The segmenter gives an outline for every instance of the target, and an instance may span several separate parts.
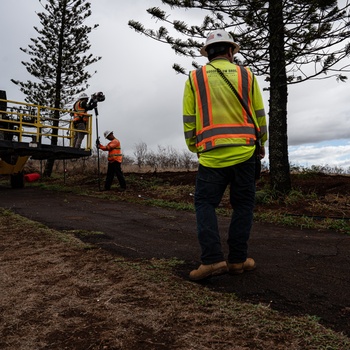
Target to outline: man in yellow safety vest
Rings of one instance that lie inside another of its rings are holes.
[[[247,256],[248,244],[253,218],[253,211],[255,199],[256,163],[266,155],[264,145],[267,140],[267,125],[262,96],[257,80],[249,68],[233,64],[233,57],[239,50],[239,45],[234,42],[232,36],[224,30],[216,30],[209,34],[205,44],[201,49],[201,54],[209,59],[209,63],[191,73],[185,85],[183,101],[183,117],[185,140],[190,151],[198,154],[199,164],[196,182],[195,203],[198,239],[201,249],[201,265],[190,273],[190,280],[198,280],[228,272],[232,274],[236,274],[255,269],[256,265],[255,261]],[[223,254],[215,209],[217,208],[228,185],[230,186],[230,200],[233,210],[227,241],[229,249],[227,260]],[[259,143],[258,155],[255,153]]]

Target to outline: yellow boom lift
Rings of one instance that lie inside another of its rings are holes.
[[[85,147],[82,149],[73,148],[74,133],[78,131],[74,128],[73,121],[71,116],[72,110],[57,109],[50,107],[31,104],[7,100],[5,91],[0,90],[0,175],[11,175],[11,188],[22,188],[24,185],[24,168],[28,158],[40,160],[49,159],[74,159],[84,157],[91,156],[92,117],[88,118],[87,131],[80,131],[86,133],[85,142]],[[52,141],[55,137],[57,141],[56,145],[52,145]]]

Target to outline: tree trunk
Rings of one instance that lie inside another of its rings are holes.
[[[51,135],[52,133],[51,140],[51,145],[53,146],[57,146],[58,142],[58,132],[59,120],[60,116],[58,110],[55,110],[54,112],[52,125],[55,126],[52,128]],[[53,167],[55,162],[55,158],[48,158],[47,163],[46,161],[45,169],[43,175],[45,177],[50,177],[52,173]],[[59,108],[59,104],[55,101],[55,108]]]
[[[51,145],[53,146],[57,146],[58,142],[58,130],[57,128],[59,124],[59,111],[55,110],[53,118],[53,123],[52,123],[54,127],[51,132],[52,136],[51,137]],[[52,173],[55,161],[55,158],[48,158],[45,167],[43,174],[44,177],[50,177]]]
[[[59,38],[58,53],[58,63],[56,71],[55,94],[55,105],[56,111],[55,109],[53,119],[53,124],[54,128],[52,130],[52,134],[51,145],[57,146],[58,136],[59,117],[60,118],[59,112],[57,109],[61,108],[61,91],[62,85],[61,87],[62,77],[62,55],[63,49],[64,31],[66,24],[67,4],[67,0],[63,0],[62,5],[61,3],[62,8],[62,12],[60,32]],[[49,177],[51,176],[55,160],[54,158],[48,158],[43,176]]]
[[[285,66],[284,35],[283,12],[283,7],[282,0],[271,0],[269,3],[269,17],[270,41],[269,45],[270,63],[270,85],[269,142],[270,179],[272,188],[281,193],[288,193],[291,189],[290,168],[289,164],[288,151],[287,122],[287,98],[288,94],[287,85],[287,78]]]

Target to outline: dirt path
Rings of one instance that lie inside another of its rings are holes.
[[[309,314],[320,318],[320,322],[327,326],[350,336],[350,237],[342,234],[283,228],[258,223],[254,223],[250,243],[250,255],[257,261],[258,269],[254,272],[233,277],[227,275],[218,277],[202,283],[210,288],[221,292],[234,293],[242,300],[267,304],[273,308],[291,315]],[[83,241],[93,243],[115,254],[131,259],[170,258],[174,257],[185,261],[180,270],[173,272],[186,279],[190,270],[198,265],[199,249],[197,241],[194,214],[157,208],[145,205],[140,205],[123,202],[119,202],[29,188],[18,190],[0,187],[0,206],[33,220],[41,222],[51,228],[62,230],[87,230],[103,232],[105,234],[80,237]],[[221,232],[226,232],[228,225],[228,218],[221,218]],[[222,234],[224,248],[226,235]]]

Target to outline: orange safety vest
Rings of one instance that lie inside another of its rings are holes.
[[[196,147],[199,152],[207,151],[216,147],[231,146],[254,146],[256,138],[256,132],[254,122],[248,115],[238,100],[228,86],[225,86],[224,96],[227,101],[232,101],[230,116],[224,116],[228,109],[221,105],[219,100],[211,95],[216,95],[211,89],[211,85],[208,76],[208,70],[213,69],[208,65],[191,72],[191,79],[194,85],[199,111],[199,122],[196,126]],[[237,78],[236,89],[251,111],[253,111],[252,102],[252,97],[253,75],[250,70],[244,68],[236,65],[237,73]],[[217,79],[222,79],[219,75]]]
[[[88,117],[85,108],[84,109],[81,105],[81,102],[83,101],[79,100],[74,104],[74,106],[73,108],[76,113],[74,113],[74,117],[73,122],[76,123],[82,122],[87,123],[88,121]]]
[[[106,151],[108,150],[108,162],[112,162],[117,161],[121,163],[122,161],[122,156],[121,147],[120,143],[118,139],[114,138],[111,142],[109,142],[106,146],[100,145],[100,149]]]

